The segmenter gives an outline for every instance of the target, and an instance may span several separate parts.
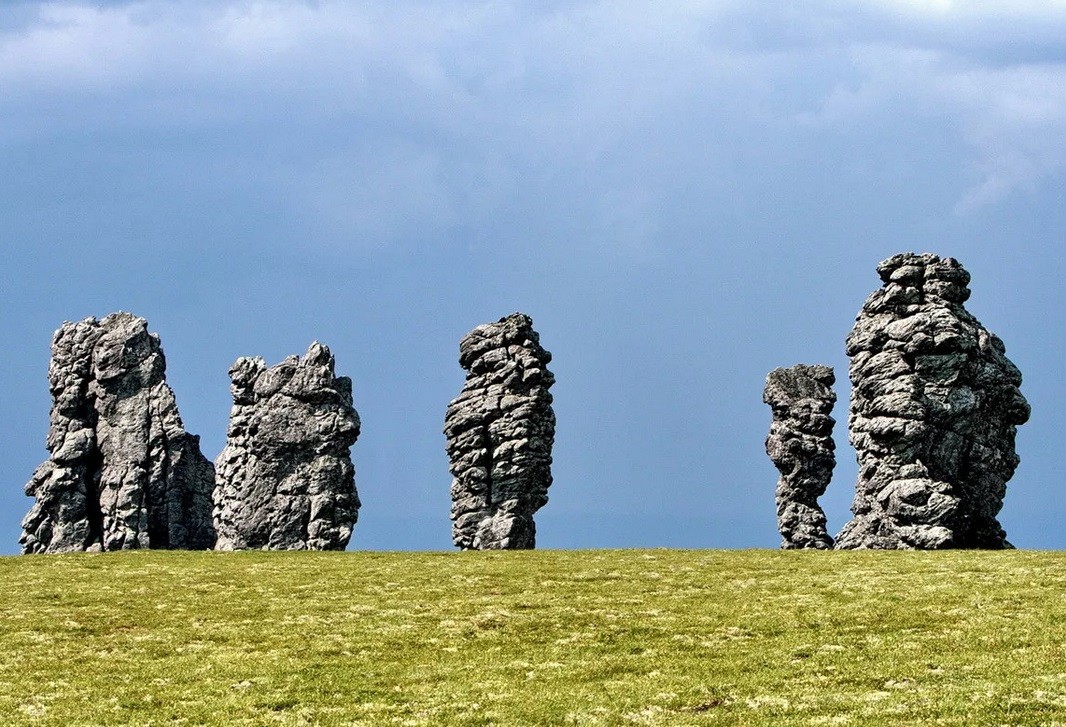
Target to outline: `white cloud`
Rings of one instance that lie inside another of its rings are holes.
[[[956,129],[975,154],[966,163],[975,182],[960,195],[955,212],[964,213],[1008,197],[1013,192],[1030,189],[1060,171],[1066,163],[1066,64],[981,65],[946,51],[877,45],[852,47],[849,60],[859,70],[857,84],[839,83],[822,101],[815,112],[799,114],[800,121],[845,130],[864,124],[893,124],[893,116],[925,117]]]
[[[739,144],[766,144],[771,133],[812,127],[869,136],[871,146],[900,120],[918,119],[955,128],[970,152],[955,163],[971,175],[971,187],[957,190],[961,213],[1039,185],[1066,165],[1066,19],[1066,2],[974,2],[886,0],[868,4],[813,2],[800,14],[776,2],[691,2],[662,4],[600,0],[530,6],[519,2],[404,2],[369,4],[232,0],[228,2],[142,0],[128,3],[53,2],[39,5],[37,20],[0,32],[0,109],[8,137],[55,133],[76,124],[164,126],[284,125],[296,145],[309,143],[318,129],[347,129],[360,143],[338,144],[335,153],[306,161],[296,191],[325,220],[400,234],[403,220],[420,215],[451,222],[507,204],[510,191],[467,183],[466,176],[548,191],[565,200],[595,186],[598,201],[586,204],[592,235],[630,237],[633,249],[660,232],[656,216],[686,183],[678,175],[739,173],[721,160],[759,151]],[[366,185],[368,171],[394,169],[403,167],[377,190]],[[352,195],[310,193],[332,184]]]
[[[150,51],[149,38],[133,25],[128,11],[117,12],[76,5],[47,5],[40,8],[38,24],[0,37],[0,79],[9,90],[13,85],[34,88],[72,84],[92,86],[128,79],[136,73],[143,57]]]
[[[964,194],[957,207],[960,212],[1003,199],[1016,190],[1032,189],[1044,179],[1057,174],[1066,163],[1066,65],[1054,66],[1022,66],[1004,69],[983,69],[960,72],[943,77],[940,85],[945,95],[958,103],[964,116],[966,137],[981,154],[973,164],[982,180]]]
[[[1034,17],[1045,18],[1050,15],[1066,13],[1066,0],[875,0],[875,3],[892,10],[919,15],[930,16],[982,17],[986,18],[999,17]]]

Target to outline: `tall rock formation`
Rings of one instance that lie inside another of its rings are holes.
[[[773,418],[765,445],[767,453],[780,473],[776,493],[777,519],[783,549],[832,549],[833,541],[826,531],[826,518],[818,502],[831,480],[836,461],[832,432],[835,422],[831,415],[837,397],[832,388],[835,378],[832,368],[822,365],[801,365],[788,368],[776,368],[767,377],[763,397],[764,402],[771,406]]]
[[[173,393],[165,381],[165,361],[158,336],[148,332],[146,320],[120,311],[101,320],[89,318],[77,323],[65,323],[54,334],[48,380],[53,401],[47,442],[50,458],[38,467],[24,490],[36,500],[23,521],[20,543],[23,553],[160,548],[208,549],[216,539],[211,519],[211,494],[214,484],[214,470],[199,448],[199,438],[184,431]]]
[[[547,368],[552,355],[542,347],[529,317],[517,312],[494,323],[478,326],[460,341],[460,364],[468,373],[460,396],[448,404],[444,430],[453,481],[451,514],[453,543],[463,549],[530,549],[535,547],[534,513],[547,503],[547,491],[552,482],[551,468],[555,421],[550,390],[555,378]]]
[[[904,253],[883,261],[877,268],[884,285],[867,299],[847,340],[852,390],[849,424],[850,440],[858,453],[859,475],[852,509],[854,516],[837,538],[837,548],[1011,548],[997,519],[1008,482],[1020,460],[1015,453],[1015,428],[1028,420],[1031,409],[1019,389],[1022,375],[1006,357],[1003,342],[985,328],[962,306],[969,296],[970,275],[952,258]]]
[[[256,549],[281,550],[343,550],[350,539],[360,505],[354,481],[354,470],[349,451],[360,433],[360,419],[353,405],[351,379],[335,376],[335,360],[327,347],[314,341],[302,358],[291,356],[269,369],[262,358],[239,358],[229,370],[233,400],[226,447],[216,460],[215,521],[219,550]]]

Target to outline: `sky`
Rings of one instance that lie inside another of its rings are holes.
[[[1021,461],[1000,516],[1010,540],[1021,548],[1066,549],[1063,459],[1057,454],[1066,425],[1066,292],[1066,1],[640,1],[263,2],[235,1],[9,2],[0,11],[0,553],[17,553],[20,520],[32,504],[21,488],[47,453],[49,345],[60,323],[125,309],[144,317],[161,339],[182,418],[211,460],[223,449],[230,402],[227,369],[239,355],[260,355],[272,364],[319,339],[334,351],[338,373],[350,376],[364,429],[352,452],[362,507],[350,550],[450,549],[448,465],[441,431],[445,407],[463,386],[457,342],[470,328],[519,310],[529,314],[554,360],[557,430],[550,502],[537,515],[538,547],[776,548],[773,494],[777,475],[763,448],[771,413],[761,400],[765,374],[776,366],[823,362],[836,368],[838,466],[823,503],[834,534],[848,519],[857,466],[845,432],[849,389],[844,340],[865,297],[879,286],[876,263],[903,250],[954,256],[972,273],[970,311],[1004,340],[1034,412],[1016,441]]]

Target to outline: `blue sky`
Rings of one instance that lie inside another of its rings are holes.
[[[227,368],[240,355],[263,355],[271,364],[319,339],[336,353],[339,373],[351,375],[364,432],[352,451],[363,506],[351,549],[449,549],[449,481],[441,425],[446,404],[462,387],[457,341],[471,327],[518,310],[529,313],[554,359],[557,431],[552,499],[537,517],[541,547],[777,547],[773,495],[776,473],[762,449],[771,414],[760,398],[766,372],[782,364],[825,362],[837,368],[838,468],[824,503],[834,534],[847,519],[856,471],[845,428],[848,389],[843,341],[884,257],[907,250],[956,256],[973,273],[971,311],[1002,338],[1023,375],[1034,418],[1018,432],[1019,466],[1001,518],[1013,543],[1028,548],[1066,548],[1062,457],[1066,254],[1066,1],[687,2],[147,2],[7,2],[0,5],[0,329],[0,552],[16,552],[20,520],[30,505],[21,487],[44,457],[49,403],[46,374],[51,333],[61,322],[123,309],[142,315],[161,337],[181,413],[211,459],[223,448],[229,405]]]

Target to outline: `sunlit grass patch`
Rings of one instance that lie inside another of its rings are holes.
[[[65,725],[245,724],[407,725],[996,724],[1066,724],[1066,556],[1057,553],[1013,552],[895,553],[653,550],[486,553],[202,553],[148,552],[0,558],[0,711],[4,724]]]

